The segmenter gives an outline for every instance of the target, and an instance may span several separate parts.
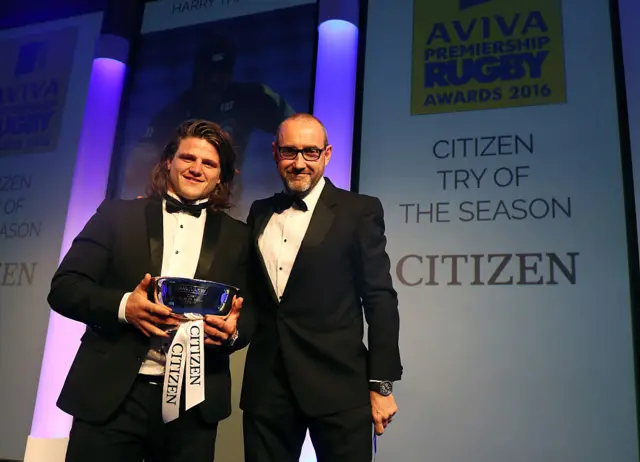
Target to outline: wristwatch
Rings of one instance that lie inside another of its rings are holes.
[[[388,396],[392,393],[393,389],[393,382],[387,381],[369,381],[369,387],[370,391],[374,391],[378,393],[383,396]]]
[[[237,329],[232,336],[227,340],[227,344],[228,346],[233,347],[233,346],[235,342],[238,339],[239,333]]]

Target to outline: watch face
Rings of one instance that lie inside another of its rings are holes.
[[[380,391],[382,395],[386,396],[392,393],[392,384],[389,382],[381,382],[380,387]]]

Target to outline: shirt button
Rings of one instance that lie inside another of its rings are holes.
[[[179,250],[178,252],[176,249],[175,254],[179,254]]]
[[[185,227],[181,224],[180,227],[181,229]]]
[[[284,239],[284,242],[287,242],[287,239]]]
[[[279,267],[279,270],[282,270],[282,267]]]

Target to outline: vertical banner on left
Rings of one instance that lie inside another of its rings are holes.
[[[0,69],[0,367],[3,376],[0,385],[0,459],[22,459],[31,423],[49,315],[46,299],[52,274],[58,265],[65,222],[95,45],[100,32],[102,13],[100,13],[0,32],[0,54],[3,58],[3,65]]]

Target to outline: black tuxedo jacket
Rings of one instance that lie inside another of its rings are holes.
[[[134,327],[117,321],[119,305],[124,294],[133,290],[148,272],[153,276],[160,276],[163,252],[163,220],[162,201],[155,199],[105,201],[76,238],[53,277],[48,300],[52,309],[64,316],[83,323],[88,326],[59,398],[58,405],[64,412],[91,422],[102,422],[109,418],[126,397],[136,378],[140,367],[150,347],[150,340]],[[200,256],[195,277],[229,284],[244,289],[247,283],[246,276],[250,243],[249,227],[223,213],[208,211]],[[212,423],[225,418],[230,414],[230,396],[229,349],[207,347],[205,354],[205,401],[199,405],[205,420]],[[242,348],[247,339],[240,337],[233,348]],[[247,296],[243,308],[243,315],[250,304]]]
[[[353,193],[337,188],[327,179],[303,240],[281,300],[277,299],[257,243],[274,211],[274,197],[252,203],[247,223],[252,227],[253,241],[252,264],[254,271],[254,299],[257,315],[257,324],[246,359],[241,405],[244,410],[252,410],[263,404],[263,390],[268,374],[272,373],[274,360],[279,350],[297,403],[309,415],[326,415],[369,403],[369,379],[397,381],[401,378],[402,370],[398,345],[399,321],[397,298],[390,275],[390,261],[385,249],[386,244],[382,206],[377,198]],[[368,326],[368,350],[363,343],[363,310]]]

